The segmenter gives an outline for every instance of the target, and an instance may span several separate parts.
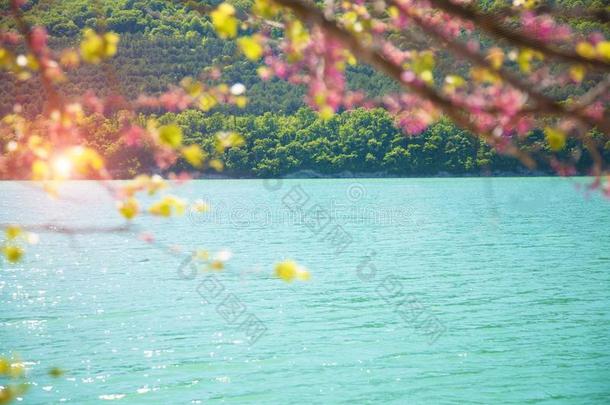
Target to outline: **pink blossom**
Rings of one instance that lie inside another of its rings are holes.
[[[585,109],[585,113],[590,117],[600,120],[603,119],[604,113],[604,107],[602,103],[603,102],[598,101],[590,105]]]
[[[423,132],[428,126],[430,122],[426,118],[424,114],[418,113],[408,113],[408,112],[398,116],[398,124],[407,134],[412,135],[417,135]]]
[[[159,100],[155,97],[143,95],[140,95],[136,101],[137,105],[141,107],[148,108],[159,108],[160,104],[159,105]]]
[[[561,41],[569,38],[571,34],[571,30],[568,26],[558,24],[548,15],[538,16],[531,12],[526,12],[522,14],[521,20],[524,30],[533,36],[543,41]]]
[[[516,127],[516,131],[519,136],[524,136],[531,131],[534,125],[534,124],[533,120],[529,117],[521,117],[517,122]]]
[[[10,45],[14,45],[18,44],[21,40],[21,35],[18,33],[14,31],[9,31],[5,32],[1,32],[0,35],[0,43],[5,43]]]
[[[287,69],[285,64],[281,63],[277,63],[271,68],[273,68],[276,75],[281,78],[286,78],[287,74]]]
[[[166,110],[174,112],[177,111],[181,111],[185,109],[190,105],[192,101],[191,97],[186,94],[182,89],[174,89],[162,94],[159,98],[159,102]]]
[[[401,78],[404,82],[409,83],[411,83],[415,81],[416,79],[416,75],[411,71],[405,71],[401,74]]]
[[[599,32],[593,32],[595,33],[591,33],[588,37],[588,40],[591,44],[596,45],[598,45],[596,44],[605,40],[605,39],[604,35]]]
[[[145,133],[144,129],[136,125],[131,125],[124,131],[122,136],[123,140],[127,146],[139,146],[141,143],[146,132]]]
[[[158,167],[163,170],[168,168],[176,163],[178,157],[174,151],[170,149],[166,148],[162,148],[155,151],[155,156],[154,154],[155,161]]]

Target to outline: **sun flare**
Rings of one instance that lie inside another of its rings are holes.
[[[72,161],[68,157],[64,156],[59,156],[53,160],[52,164],[53,170],[55,173],[56,177],[61,178],[68,178],[71,176],[73,167]]]

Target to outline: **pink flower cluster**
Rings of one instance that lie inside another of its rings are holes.
[[[539,40],[547,42],[561,42],[569,39],[572,34],[572,30],[567,25],[559,24],[549,15],[537,15],[530,11],[522,13],[521,18],[521,22],[524,32]]]
[[[391,113],[395,115],[397,124],[400,128],[404,130],[406,134],[413,135],[417,135],[421,133],[435,120],[438,115],[438,110],[432,103],[417,96],[412,94],[401,94],[383,97],[383,106]]]
[[[526,95],[512,87],[501,84],[496,84],[484,87],[476,87],[469,93],[462,89],[450,95],[453,102],[468,112],[476,127],[482,132],[490,132],[499,137],[512,137],[513,135],[524,136],[534,127],[534,120],[529,116],[521,113],[527,99]]]

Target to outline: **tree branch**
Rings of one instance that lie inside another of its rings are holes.
[[[517,46],[534,49],[554,58],[567,62],[587,65],[610,73],[610,63],[597,59],[590,59],[582,57],[576,53],[567,51],[549,46],[544,42],[516,31],[507,28],[497,22],[495,16],[481,13],[470,7],[463,6],[452,2],[448,0],[428,0],[434,7],[442,10],[447,13],[472,22],[479,28],[485,32],[497,38],[505,40]]]
[[[334,21],[327,19],[321,11],[300,0],[273,0],[279,4],[290,9],[302,19],[319,26],[339,40],[350,49],[352,53],[360,59],[376,67],[405,88],[439,107],[457,124],[475,134],[493,146],[497,144],[495,137],[490,132],[482,132],[464,115],[464,111],[458,110],[452,101],[439,93],[433,87],[406,82],[401,78],[402,72],[402,67],[395,64],[386,59],[382,53],[377,50],[365,45],[348,31],[342,28]],[[524,165],[531,168],[535,166],[535,162],[527,153],[520,151],[513,145],[509,145],[505,152],[520,159]]]
[[[536,90],[534,85],[523,80],[518,76],[505,68],[496,69],[489,60],[479,53],[472,51],[462,44],[456,41],[452,41],[442,34],[441,30],[429,24],[419,15],[410,8],[405,6],[398,1],[394,0],[389,0],[389,2],[397,7],[417,25],[423,30],[437,39],[455,54],[469,60],[475,64],[485,68],[497,74],[508,83],[529,96],[537,103],[537,108],[533,111],[561,116],[567,116],[575,119],[585,126],[590,127],[593,121],[605,134],[610,135],[610,121],[604,118],[598,119],[593,118],[586,114],[582,108],[573,109],[569,109],[542,93]]]

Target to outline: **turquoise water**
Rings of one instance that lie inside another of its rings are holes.
[[[257,181],[253,180],[196,181],[177,188],[176,194],[206,200],[213,206],[209,214],[192,213],[174,221],[140,217],[135,226],[155,233],[158,244],[145,244],[132,233],[67,236],[42,233],[39,244],[29,248],[24,263],[0,269],[0,354],[17,353],[27,366],[32,387],[21,403],[94,403],[109,397],[120,403],[414,403],[563,403],[610,404],[610,203],[596,195],[585,197],[572,180],[544,178],[497,179],[390,179]],[[72,226],[113,226],[121,223],[106,192],[93,182],[68,183],[64,188],[65,201],[52,201],[26,183],[0,182],[0,221],[30,224],[60,223]],[[197,246],[216,251],[227,247],[234,253],[224,272],[191,276],[185,256]],[[289,257],[310,268],[311,281],[288,284],[272,277],[273,263]],[[48,378],[46,370],[56,365],[67,371],[60,379]],[[307,214],[315,205],[323,211],[318,215]]]

